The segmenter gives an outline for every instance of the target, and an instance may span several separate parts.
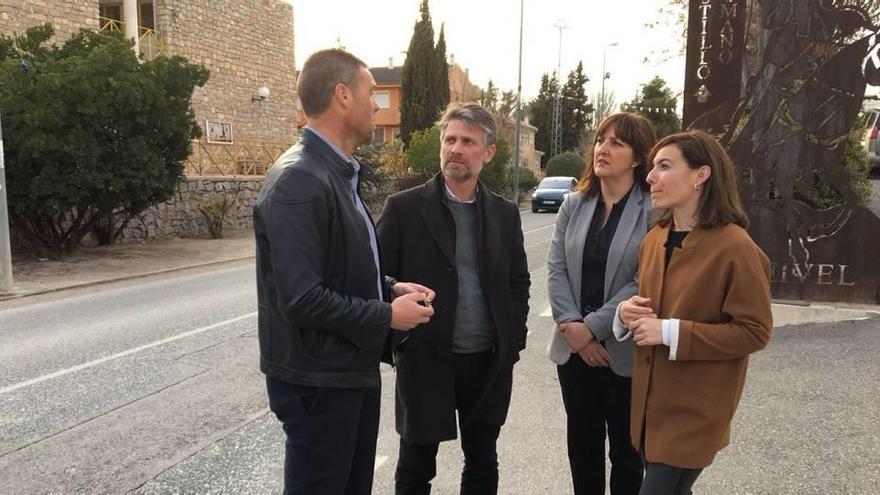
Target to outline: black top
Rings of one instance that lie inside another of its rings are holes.
[[[677,231],[670,229],[665,247],[665,257],[664,274],[669,264],[674,248],[681,248],[684,239],[688,235],[689,231]]]
[[[605,204],[600,193],[587,235],[584,248],[581,280],[582,284],[580,297],[583,316],[604,305],[604,295],[605,275],[608,252],[632,188],[613,206],[607,221],[603,224]]]

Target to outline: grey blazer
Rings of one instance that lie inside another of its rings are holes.
[[[647,194],[636,185],[629,196],[609,249],[604,284],[605,305],[585,317],[581,315],[580,303],[582,268],[584,244],[597,203],[598,195],[587,200],[581,192],[571,193],[566,197],[557,214],[555,228],[548,255],[547,263],[549,271],[548,290],[553,317],[556,323],[560,323],[583,320],[592,331],[598,341],[602,342],[614,361],[612,371],[620,376],[631,376],[632,367],[633,341],[618,342],[612,334],[612,324],[617,305],[637,292],[636,281],[640,243],[646,234],[651,210],[651,203]],[[547,348],[547,357],[557,364],[565,364],[572,354],[562,336],[555,328]]]

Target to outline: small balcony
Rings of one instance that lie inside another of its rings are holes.
[[[150,60],[165,52],[164,39],[155,29],[142,26],[138,26],[138,39],[139,55],[142,60]],[[99,32],[117,32],[125,34],[125,23],[116,19],[104,17],[99,17]]]
[[[156,30],[154,8],[152,1],[140,0],[137,5],[137,48],[139,57],[143,60],[150,60],[161,54],[165,53],[165,45],[163,36]],[[117,32],[127,35],[127,26],[123,16],[124,11],[122,3],[118,1],[102,0],[99,6],[99,31],[104,33]]]

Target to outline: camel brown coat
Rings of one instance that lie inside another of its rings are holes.
[[[749,354],[762,349],[768,342],[772,326],[769,259],[743,229],[735,224],[709,229],[696,228],[685,238],[681,249],[675,249],[664,274],[665,245],[669,228],[656,226],[645,236],[640,253],[639,295],[650,298],[652,307],[658,318],[680,318],[676,360],[670,360],[670,348],[666,346],[638,346],[635,353],[632,381],[631,433],[634,447],[645,450],[646,461],[687,468],[702,468],[711,464],[718,451],[729,443],[730,425],[744,386]]]

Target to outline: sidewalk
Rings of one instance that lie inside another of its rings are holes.
[[[81,249],[76,253],[60,261],[31,259],[13,260],[13,279],[14,291],[12,295],[0,295],[0,301],[9,299],[106,283],[192,268],[249,259],[254,257],[254,234],[248,230],[227,232],[224,239],[182,239],[147,241],[143,243],[119,244]]]

